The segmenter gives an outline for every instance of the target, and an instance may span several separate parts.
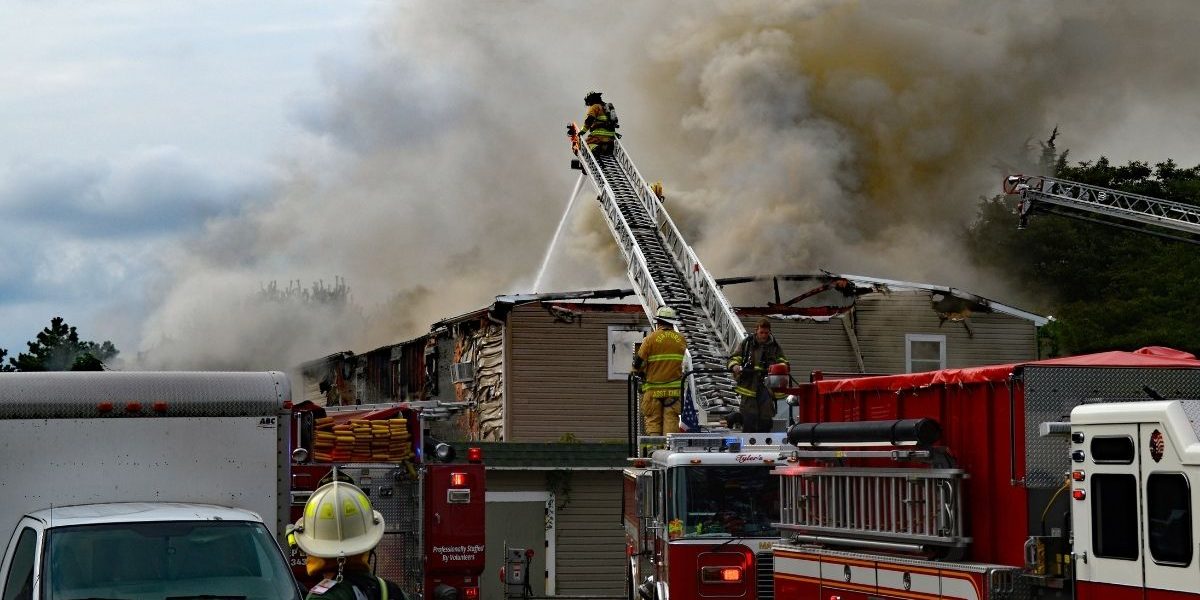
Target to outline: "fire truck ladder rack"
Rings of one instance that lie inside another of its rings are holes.
[[[747,333],[718,286],[681,235],[659,200],[648,186],[619,142],[614,142],[613,154],[595,155],[584,144],[580,144],[578,155],[588,177],[599,194],[602,212],[628,266],[627,273],[646,313],[651,320],[659,307],[668,306],[676,310],[681,322],[680,331],[687,340],[692,369],[719,371],[693,374],[698,404],[706,410],[738,404],[731,377],[725,372],[726,358]]]
[[[793,539],[799,542],[909,552],[929,552],[931,548],[952,549],[966,548],[971,539],[964,534],[962,507],[962,483],[967,475],[962,469],[861,468],[789,466],[775,469],[775,473],[781,475],[781,521],[777,526],[793,533]]]
[[[1004,189],[1007,194],[1020,195],[1022,199],[1019,209],[1019,229],[1026,227],[1031,212],[1038,210],[1150,233],[1171,239],[1200,244],[1200,206],[1157,199],[1147,196],[1047,177],[1015,175],[1005,179]],[[1132,222],[1136,225],[1123,225],[1109,221],[1090,218],[1086,215],[1098,215]],[[1146,228],[1146,225],[1180,232],[1185,235],[1177,236]]]

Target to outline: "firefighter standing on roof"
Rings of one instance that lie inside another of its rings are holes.
[[[681,334],[674,329],[679,324],[675,310],[663,305],[655,312],[656,329],[643,340],[634,359],[634,370],[642,375],[644,379],[642,396],[640,406],[643,417],[643,427],[645,435],[661,435],[678,432],[678,424],[681,406],[682,363],[686,349],[686,342]]]
[[[735,391],[741,396],[741,414],[744,432],[771,432],[776,409],[776,402],[781,396],[772,392],[764,381],[770,364],[788,364],[780,346],[771,333],[771,324],[769,319],[761,318],[757,324],[755,332],[746,336],[738,345],[728,363],[736,379]]]
[[[611,154],[613,150],[614,140],[617,136],[616,130],[617,124],[610,104],[606,104],[602,99],[600,92],[590,92],[585,98],[585,104],[588,108],[579,136],[583,137],[586,133],[585,143],[592,152],[602,154]]]
[[[308,555],[306,567],[310,575],[322,574],[325,578],[310,590],[305,600],[407,600],[405,593],[394,583],[372,574],[368,564],[370,554],[382,539],[385,527],[382,515],[373,509],[367,496],[359,487],[340,481],[335,481],[324,485],[313,492],[304,508],[304,516],[295,524],[292,535],[296,544]]]

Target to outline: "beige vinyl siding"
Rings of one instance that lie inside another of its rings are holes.
[[[624,590],[625,574],[625,541],[620,512],[623,487],[620,471],[575,471],[570,473],[570,488],[566,505],[557,512],[556,593],[563,595],[581,595],[619,594]]]
[[[967,321],[974,336],[969,335],[963,324],[947,321],[939,325],[938,315],[931,307],[930,292],[894,292],[887,295],[873,295],[859,298],[856,307],[857,331],[867,371],[878,373],[905,373],[905,334],[945,335],[946,341],[946,368],[955,368],[1036,360],[1036,328],[1028,320],[997,313],[972,313]]]
[[[555,442],[569,432],[581,441],[596,442],[619,441],[627,439],[627,384],[625,380],[608,381],[608,325],[648,326],[641,313],[582,312],[570,323],[558,320],[538,303],[519,306],[508,317],[508,353],[506,357],[508,389],[506,408],[507,442]]]

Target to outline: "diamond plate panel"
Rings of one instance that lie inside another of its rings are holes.
[[[61,372],[57,373],[3,373],[0,378],[0,419],[36,419],[102,417],[109,418],[140,417],[144,418],[217,416],[276,416],[283,408],[283,402],[291,400],[288,379],[280,372]],[[138,412],[126,411],[126,405],[134,401],[142,405]],[[166,409],[160,413],[153,409],[153,403],[166,402]],[[111,409],[103,412],[98,408],[101,403],[112,403]]]
[[[1026,486],[1032,488],[1056,488],[1061,485],[1065,473],[1070,470],[1069,441],[1061,436],[1038,437],[1038,427],[1041,422],[1065,420],[1075,406],[1092,399],[1109,400],[1150,399],[1143,388],[1150,387],[1167,399],[1200,398],[1200,369],[1174,369],[1046,366],[1031,365],[1024,368],[1026,469],[1025,480]]]
[[[377,574],[396,583],[407,593],[414,597],[422,597],[423,573],[423,541],[421,537],[421,482],[410,478],[404,468],[388,464],[347,464],[342,467],[370,497],[374,509],[382,514],[385,524],[385,534],[376,549],[375,564]]]

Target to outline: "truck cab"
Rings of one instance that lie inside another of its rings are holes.
[[[1200,479],[1200,445],[1196,429],[1200,406],[1198,399],[1087,404],[1075,408],[1071,414],[1071,512],[1077,599],[1112,599],[1200,598],[1200,575],[1197,570],[1198,520],[1194,518],[1197,501],[1191,482]]]
[[[249,511],[203,504],[163,503],[106,503],[41,509],[21,517],[1,564],[5,576],[3,599],[63,598],[145,598],[149,597],[190,598],[234,597],[270,600],[298,600],[299,593],[273,535],[258,516]]]
[[[625,499],[624,524],[626,530],[630,597],[648,600],[702,597],[732,597],[763,600],[773,599],[771,546],[779,537],[779,480],[770,472],[785,450],[780,434],[734,434],[704,433],[667,435],[664,448],[654,451],[649,458],[633,460],[633,466],[625,470]]]

